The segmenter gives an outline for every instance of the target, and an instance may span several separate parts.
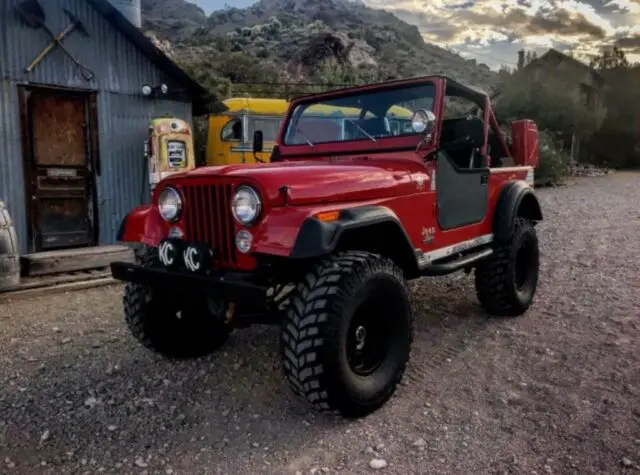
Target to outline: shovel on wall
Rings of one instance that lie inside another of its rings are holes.
[[[38,0],[24,0],[14,7],[20,19],[29,27],[43,29],[51,36],[52,41],[48,46],[44,48],[25,70],[30,73],[46,56],[56,45],[60,47],[77,67],[80,69],[81,74],[85,80],[89,81],[94,78],[94,74],[90,69],[86,68],[62,45],[61,40],[69,34],[74,29],[78,30],[82,35],[88,36],[87,32],[81,22],[72,13],[65,9],[64,10],[71,21],[67,27],[56,37],[46,25],[44,12]]]

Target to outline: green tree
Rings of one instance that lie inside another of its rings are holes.
[[[624,51],[614,46],[604,50],[590,61],[590,65],[601,73],[604,79],[604,99],[607,109],[607,113],[601,127],[591,138],[588,143],[589,159],[596,164],[617,168],[634,167],[640,166],[640,99],[640,92],[637,86],[640,81],[640,67],[631,67]]]
[[[499,95],[494,101],[494,108],[498,118],[507,123],[520,119],[530,119],[536,122],[540,135],[540,168],[535,172],[540,182],[555,183],[562,180],[568,169],[568,155],[562,143],[574,134],[585,140],[598,131],[604,117],[604,110],[593,111],[587,108],[579,98],[566,92],[576,89],[576,78],[566,77],[552,79],[546,78],[542,81],[536,81],[532,75],[518,71],[509,75],[506,71],[502,74],[505,79]],[[519,57],[527,58],[522,52]]]
[[[604,49],[601,54],[593,58],[590,62],[591,67],[601,72],[628,68],[630,65],[623,50],[614,45],[612,48]]]
[[[546,81],[540,83],[523,79],[513,81],[503,90],[499,98],[494,105],[497,114],[505,120],[513,120],[527,118],[534,120],[540,129],[545,129],[569,134],[578,133],[583,136],[592,135],[599,127],[603,118],[596,113],[588,110],[583,104],[566,93],[568,85],[557,82]]]
[[[617,67],[605,72],[606,91],[604,96],[607,107],[607,113],[602,126],[590,140],[588,146],[591,161],[598,165],[604,165],[615,168],[638,167],[640,163],[640,91],[637,86],[640,81],[640,69]]]
[[[535,51],[527,50],[522,49],[518,51],[518,55],[517,70],[521,70],[528,65],[533,61],[537,59],[537,54]]]

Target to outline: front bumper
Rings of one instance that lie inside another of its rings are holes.
[[[250,304],[258,306],[264,304],[268,287],[251,282],[245,277],[228,272],[206,275],[201,275],[175,271],[170,271],[162,268],[146,267],[131,263],[118,261],[110,263],[112,278],[122,281],[135,283],[163,289],[168,292],[198,294],[214,298],[219,298],[235,303]]]

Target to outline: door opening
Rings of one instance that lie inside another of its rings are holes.
[[[95,181],[97,146],[95,95],[91,93],[40,87],[20,87],[24,157],[25,190],[27,199],[29,240],[30,252],[90,246],[96,245],[98,236]]]

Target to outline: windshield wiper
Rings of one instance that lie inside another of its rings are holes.
[[[346,120],[353,125],[360,131],[370,139],[374,142],[377,142],[377,140],[371,135],[358,125],[356,121],[351,119],[345,118],[345,120]]]
[[[294,125],[294,129],[295,129],[297,133],[299,133],[302,138],[306,141],[309,146],[314,147],[316,146],[305,136],[305,135],[299,128],[297,125]]]

